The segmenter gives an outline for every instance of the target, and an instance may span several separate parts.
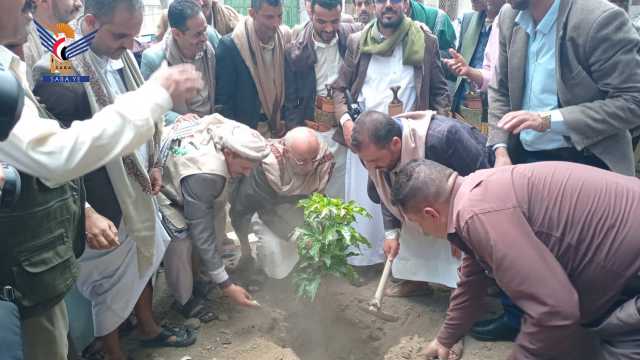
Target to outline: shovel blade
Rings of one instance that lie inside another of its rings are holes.
[[[382,320],[389,322],[397,322],[399,319],[399,317],[395,315],[389,314],[384,312],[379,308],[372,307],[361,305],[359,307],[360,310],[365,312]]]

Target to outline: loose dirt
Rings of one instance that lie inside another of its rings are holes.
[[[262,306],[256,309],[244,309],[231,304],[216,290],[209,294],[211,309],[221,315],[221,319],[200,326],[198,342],[189,348],[142,349],[138,347],[134,334],[127,339],[129,350],[134,359],[169,360],[180,360],[187,356],[194,360],[368,360],[376,359],[395,360],[414,359],[421,347],[434,337],[444,317],[448,301],[449,291],[437,290],[429,297],[403,299],[397,298],[383,299],[383,311],[399,316],[400,320],[394,323],[386,322],[360,310],[359,305],[366,304],[375,291],[377,279],[371,278],[360,288],[338,279],[326,279],[316,301],[312,303],[296,298],[291,283],[287,280],[267,280],[260,291],[253,295]],[[511,343],[479,343],[467,338],[463,360],[494,360],[507,358]],[[171,309],[171,298],[161,278],[155,293],[154,309],[157,318],[172,324],[181,324],[186,321]]]

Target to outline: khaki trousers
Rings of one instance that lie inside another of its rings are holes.
[[[25,360],[67,360],[68,346],[67,336],[69,328],[69,323],[67,311],[64,301],[60,301],[59,303],[45,313],[39,316],[30,318],[22,321],[22,331]]]

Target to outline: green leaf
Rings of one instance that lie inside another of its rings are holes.
[[[300,259],[293,274],[293,279],[297,296],[314,301],[323,278],[330,275],[351,279],[355,276],[355,272],[346,259],[359,254],[352,249],[359,249],[360,245],[367,245],[370,243],[352,227],[359,216],[370,217],[366,210],[352,201],[346,203],[339,199],[330,198],[318,193],[313,193],[309,198],[298,201],[298,206],[303,209],[305,219],[303,225],[295,229],[293,235],[296,241]]]

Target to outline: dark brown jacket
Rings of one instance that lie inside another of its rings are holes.
[[[316,81],[315,65],[317,62],[317,58],[312,37],[313,31],[313,24],[309,21],[305,26],[297,39],[287,46],[285,54],[285,101],[283,115],[288,129],[303,125],[305,120],[313,120],[315,115]],[[343,59],[347,50],[347,40],[349,35],[362,29],[363,24],[347,23],[341,23],[338,32],[338,47],[340,55]]]
[[[437,38],[428,29],[425,33],[425,52],[422,66],[415,66],[415,76],[416,102],[412,111],[418,111],[432,109],[443,115],[449,115],[450,105],[450,97],[443,67],[440,58]],[[354,99],[357,99],[362,89],[372,55],[360,53],[360,42],[362,30],[350,36],[347,42],[347,51],[337,80],[333,83],[334,93],[335,113],[338,120],[348,111],[344,95],[345,89],[349,88]],[[333,139],[344,145],[343,130],[339,127]]]

